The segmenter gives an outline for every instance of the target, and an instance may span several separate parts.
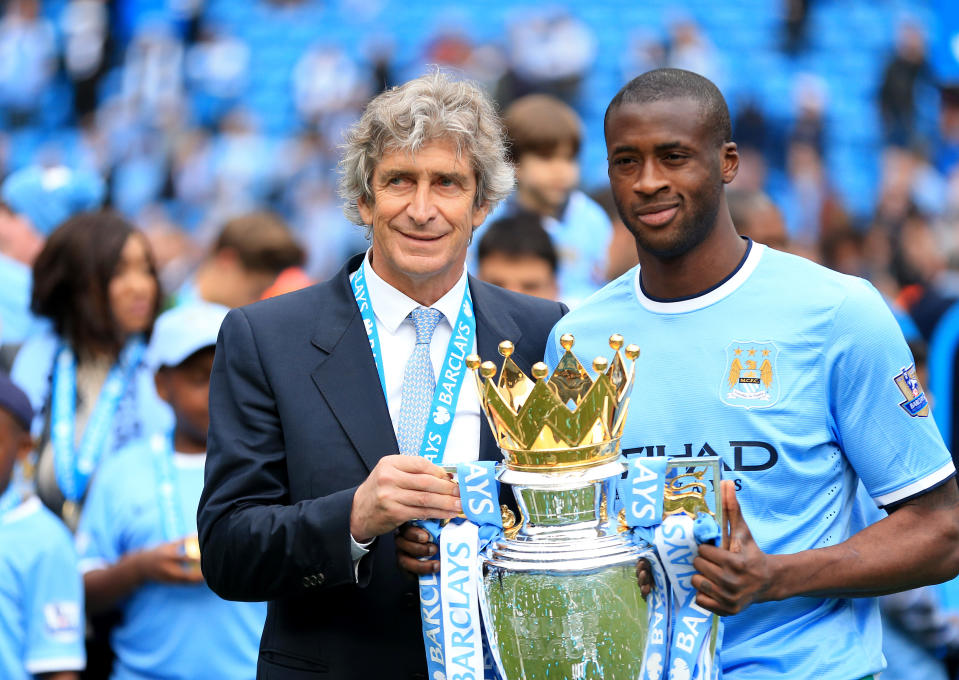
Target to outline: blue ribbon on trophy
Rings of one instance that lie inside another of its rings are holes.
[[[696,572],[691,564],[698,553],[698,545],[705,542],[716,543],[720,536],[719,528],[712,516],[704,512],[698,512],[695,519],[685,512],[670,515],[663,519],[668,459],[664,457],[651,458],[632,456],[627,459],[627,476],[620,482],[618,495],[626,523],[634,540],[655,546],[645,556],[650,565],[654,586],[647,600],[650,616],[646,649],[640,680],[659,680],[664,677],[691,680],[715,680],[720,672],[710,648],[713,615],[695,603],[696,591],[690,580]]]
[[[476,618],[475,630],[478,634],[478,645],[481,656],[482,673],[473,677],[477,680],[482,676],[486,680],[498,680],[489,639],[483,628],[483,619],[488,617],[488,612],[481,612],[486,602],[480,597],[482,581],[482,555],[488,547],[503,536],[502,516],[499,505],[499,482],[497,478],[496,463],[492,461],[461,462],[457,467],[457,477],[464,514],[468,520],[464,524],[475,526],[475,550],[471,567],[474,578],[472,582],[474,587],[470,594],[475,613],[483,615]],[[459,670],[447,664],[448,677],[457,677],[450,671]]]

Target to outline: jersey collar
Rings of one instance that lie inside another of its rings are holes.
[[[662,314],[676,314],[690,312],[707,307],[725,298],[739,288],[749,277],[756,268],[767,246],[755,242],[751,242],[748,253],[738,267],[728,277],[712,288],[693,296],[674,300],[662,300],[649,297],[642,289],[639,266],[636,267],[633,284],[635,294],[641,306],[651,312]]]

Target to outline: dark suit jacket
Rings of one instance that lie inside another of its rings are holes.
[[[357,255],[330,281],[290,294],[231,311],[222,325],[209,389],[211,414],[205,484],[197,513],[203,572],[210,587],[227,600],[269,600],[268,614],[261,642],[258,677],[262,679],[427,677],[416,583],[397,568],[393,535],[381,535],[361,563],[359,583],[355,583],[350,548],[349,525],[353,494],[382,456],[398,453],[393,427],[348,275],[362,260]],[[482,358],[498,361],[497,344],[507,338],[517,346],[513,357],[525,372],[543,356],[548,333],[565,311],[563,305],[516,294],[469,278],[477,325],[477,348]],[[501,458],[486,423],[481,428],[480,458]]]

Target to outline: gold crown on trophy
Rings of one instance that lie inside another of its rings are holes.
[[[509,468],[522,471],[546,471],[590,466],[616,459],[619,455],[619,443],[625,421],[639,347],[631,344],[623,348],[624,338],[616,333],[609,338],[609,345],[615,351],[612,361],[600,356],[593,360],[592,367],[597,375],[595,381],[572,352],[574,336],[565,333],[559,340],[565,351],[552,375],[544,363],[538,362],[531,367],[532,379],[526,376],[511,358],[514,347],[508,340],[500,343],[499,352],[505,358],[498,380],[494,382],[497,371],[494,363],[473,354],[466,358],[466,365],[474,372],[481,403]],[[628,368],[623,356],[630,362]]]

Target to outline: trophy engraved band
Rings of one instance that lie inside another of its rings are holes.
[[[655,559],[653,546],[634,538],[619,505],[617,492],[627,466],[619,451],[639,349],[616,334],[609,338],[614,357],[593,360],[594,379],[571,352],[575,340],[569,334],[559,340],[565,351],[551,376],[543,362],[534,365],[528,378],[511,359],[513,344],[505,340],[498,348],[504,360],[498,379],[496,365],[473,354],[465,361],[475,376],[481,403],[505,460],[495,473],[500,482],[511,485],[521,515],[517,518],[506,506],[502,506],[502,535],[481,552],[482,578],[479,597],[490,652],[500,677],[507,680],[639,678],[644,668],[650,612],[637,584],[635,568],[640,556]],[[705,499],[711,483],[718,492],[719,458],[686,460],[669,464],[670,478],[660,494],[660,514],[713,514]],[[713,468],[709,485],[704,479],[705,466]]]

